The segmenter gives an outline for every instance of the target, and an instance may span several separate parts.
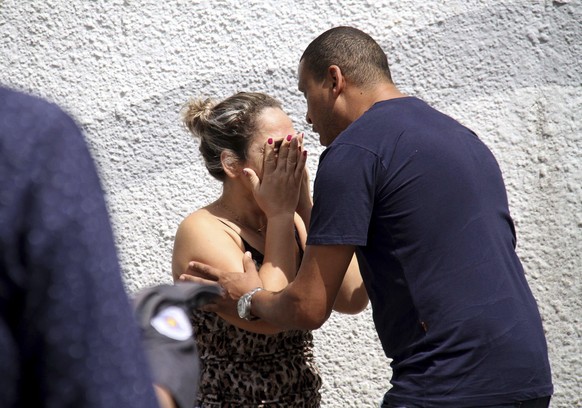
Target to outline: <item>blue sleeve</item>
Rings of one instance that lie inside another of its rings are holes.
[[[369,225],[374,204],[376,177],[379,162],[373,153],[365,149],[347,144],[337,144],[329,147],[322,155],[314,184],[314,201],[307,243],[311,245],[352,245],[361,246],[366,245]]]
[[[75,407],[158,407],[136,323],[122,282],[110,223],[97,173],[81,133],[71,118],[55,106],[31,97],[3,91],[0,106],[0,304],[0,342],[9,346],[14,358],[0,355],[0,366],[10,368],[0,383],[0,398],[6,406]]]

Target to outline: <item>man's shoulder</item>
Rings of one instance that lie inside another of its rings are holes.
[[[26,156],[36,151],[48,153],[47,148],[51,150],[67,146],[74,146],[75,151],[80,147],[85,148],[85,142],[80,129],[72,117],[56,104],[39,97],[4,87],[0,87],[0,133],[3,142],[1,146],[3,155],[10,155],[17,152],[19,156]]]
[[[30,112],[36,115],[49,113],[52,115],[57,115],[68,116],[59,106],[40,97],[17,90],[1,86],[0,87],[0,110],[4,114],[11,113],[17,113]]]
[[[379,152],[377,147],[367,142],[360,137],[336,139],[320,156],[319,167],[330,166],[339,166],[343,169],[349,172],[350,168],[354,166],[365,166],[366,163],[375,162],[379,157]]]
[[[20,139],[28,134],[32,134],[38,137],[48,132],[55,127],[66,129],[67,133],[73,133],[80,134],[80,129],[72,117],[58,105],[41,97],[16,90],[0,86],[0,114],[3,118],[0,122],[0,131],[5,132],[14,131],[18,131]]]

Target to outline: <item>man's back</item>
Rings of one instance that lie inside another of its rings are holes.
[[[5,407],[27,406],[46,407],[158,407],[135,321],[122,285],[118,263],[104,200],[95,169],[79,130],[70,118],[54,105],[26,95],[0,88],[0,350],[0,400]]]
[[[549,395],[552,391],[546,345],[537,308],[514,250],[515,237],[501,174],[494,157],[472,132],[414,98],[402,98],[377,103],[337,138],[323,155],[316,179],[314,212],[310,229],[309,244],[358,244],[358,259],[373,307],[375,323],[386,354],[393,359],[393,376],[389,402],[407,404],[437,403],[441,406],[485,404]]]

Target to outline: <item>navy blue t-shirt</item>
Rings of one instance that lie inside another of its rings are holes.
[[[0,88],[0,404],[4,407],[71,407],[96,408],[131,407],[158,407],[135,319],[123,287],[111,229],[101,188],[94,165],[81,134],[71,118],[54,105],[30,96]]]
[[[551,395],[552,385],[545,338],[538,309],[515,251],[516,239],[501,172],[491,152],[470,130],[416,98],[408,97],[379,102],[345,130],[322,154],[314,185],[314,203],[308,239],[308,245],[355,244],[360,268],[372,305],[375,324],[386,355],[392,359],[392,387],[386,395],[386,402],[414,407],[421,406],[455,407],[522,400]]]

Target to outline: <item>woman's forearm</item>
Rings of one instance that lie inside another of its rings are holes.
[[[308,233],[309,229],[309,225],[311,216],[312,204],[311,200],[309,199],[308,201],[299,205],[297,209],[297,213],[301,218],[304,224],[307,231]]]
[[[295,235],[294,220],[294,213],[286,214],[288,213],[269,218],[268,222],[265,246],[264,262],[259,271],[259,275],[264,284],[264,288],[273,291],[279,291],[288,285],[295,277],[296,272],[298,268],[297,259],[297,247]]]
[[[357,261],[356,255],[354,254],[345,275],[338,293],[333,307],[336,312],[351,314],[356,314],[364,310],[368,304],[369,301],[366,289],[362,279]]]

